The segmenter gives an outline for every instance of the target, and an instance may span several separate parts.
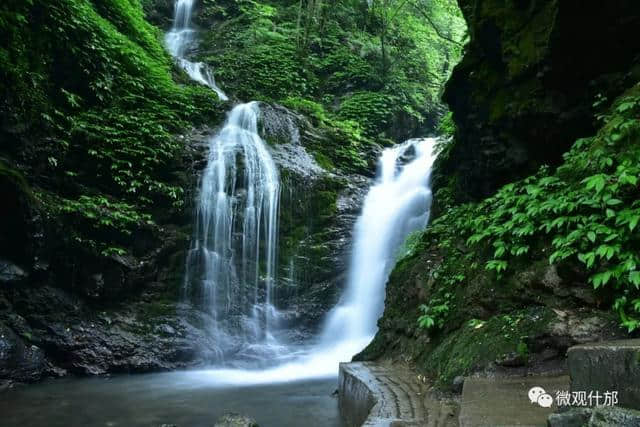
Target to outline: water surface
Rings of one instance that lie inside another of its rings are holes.
[[[17,388],[0,394],[0,424],[4,427],[87,427],[99,426],[118,427],[158,427],[163,424],[174,424],[180,427],[212,427],[216,419],[227,412],[237,412],[251,416],[263,427],[296,427],[302,425],[318,427],[341,427],[337,399],[330,394],[337,388],[336,378],[251,386],[225,386],[215,382],[203,372],[179,372],[125,376],[116,376],[108,378],[68,379],[52,380],[39,384]]]

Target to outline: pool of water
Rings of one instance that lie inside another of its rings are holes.
[[[227,412],[236,412],[253,417],[261,427],[296,427],[301,425],[319,427],[341,427],[337,399],[331,395],[337,387],[337,379],[321,379],[269,384],[238,386],[220,384],[205,371],[197,372],[179,372],[98,378],[53,380],[38,384],[16,388],[0,394],[0,424],[4,427],[90,427],[94,426],[117,427],[158,427],[163,424],[174,424],[180,427],[212,427],[216,419]]]

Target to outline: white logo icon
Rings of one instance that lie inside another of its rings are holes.
[[[536,403],[540,406],[546,408],[551,407],[553,403],[553,399],[551,395],[547,394],[545,390],[541,387],[536,386],[531,388],[528,393],[528,396],[531,402],[532,403]]]

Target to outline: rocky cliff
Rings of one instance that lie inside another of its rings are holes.
[[[452,112],[457,128],[456,138],[449,155],[441,159],[438,168],[438,187],[450,185],[458,200],[479,199],[491,194],[500,186],[533,173],[542,165],[558,166],[563,156],[576,139],[593,134],[597,127],[594,117],[598,109],[608,105],[621,93],[636,82],[640,71],[637,65],[640,52],[640,41],[633,35],[640,24],[640,5],[632,0],[604,3],[597,1],[519,1],[459,0],[460,7],[467,21],[470,39],[463,57],[447,83],[444,98]]]

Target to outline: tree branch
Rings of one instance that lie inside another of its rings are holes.
[[[434,30],[439,37],[454,44],[458,46],[463,47],[463,45],[459,42],[443,34],[437,26],[429,15],[423,10],[419,6],[412,2],[411,4],[417,12],[421,14],[425,18],[429,24]]]

